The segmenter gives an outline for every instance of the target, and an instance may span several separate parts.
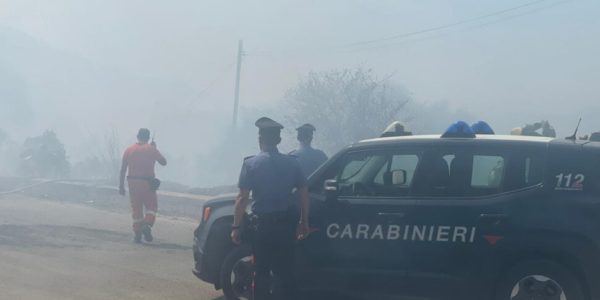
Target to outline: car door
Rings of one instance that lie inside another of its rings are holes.
[[[427,152],[415,179],[417,186],[414,191],[418,199],[414,212],[416,221],[411,230],[411,239],[413,243],[409,255],[412,259],[408,270],[412,281],[428,290],[438,286],[443,293],[447,289],[456,292],[456,287],[475,280],[482,280],[485,275],[495,273],[489,267],[492,259],[501,248],[510,230],[511,211],[520,201],[541,190],[540,186],[534,187],[542,181],[543,148],[513,150],[500,146],[487,147],[471,143],[466,143],[455,147],[440,147]],[[435,182],[430,181],[432,177],[438,177]]]
[[[421,153],[419,149],[364,149],[348,152],[332,165],[330,170],[324,170],[321,179],[316,182],[325,188],[311,187],[313,208],[311,212],[311,226],[315,230],[307,239],[299,243],[298,254],[305,284],[313,279],[311,286],[322,284],[330,288],[335,286],[365,288],[381,287],[387,284],[398,284],[397,280],[406,274],[405,270],[410,261],[404,250],[402,239],[403,224],[410,221],[415,201],[410,195],[412,180],[420,158]]]

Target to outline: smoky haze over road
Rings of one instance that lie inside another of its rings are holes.
[[[148,127],[156,132],[159,145],[172,163],[172,167],[159,171],[162,178],[192,185],[228,184],[236,180],[228,177],[217,178],[204,168],[221,146],[242,149],[231,158],[238,161],[256,151],[254,145],[245,145],[230,130],[237,41],[243,38],[245,45],[241,82],[240,127],[250,127],[257,116],[266,114],[283,121],[288,112],[282,101],[286,92],[310,71],[364,67],[402,87],[411,95],[411,108],[403,115],[417,133],[441,132],[445,126],[423,120],[466,118],[470,121],[488,120],[498,132],[506,133],[513,127],[545,119],[555,125],[560,136],[570,135],[578,118],[583,116],[582,133],[600,129],[595,117],[599,95],[595,85],[600,79],[600,42],[592,37],[600,35],[599,3],[591,0],[504,1],[484,2],[471,0],[383,1],[337,1],[318,2],[267,0],[257,5],[252,3],[180,1],[175,3],[138,1],[51,1],[16,0],[3,2],[0,14],[0,107],[1,127],[17,146],[27,137],[41,134],[45,129],[53,129],[65,144],[71,163],[82,162],[101,149],[107,134],[117,131],[120,148],[133,141],[137,127]],[[233,138],[235,143],[222,146],[227,138]],[[284,124],[290,129],[300,124]],[[291,150],[293,140],[284,149]]]
[[[150,246],[131,244],[130,227],[130,216],[125,212],[117,213],[69,203],[51,201],[25,196],[11,195],[0,197],[0,288],[3,299],[99,299],[220,299],[221,294],[212,287],[197,280],[190,272],[192,231],[197,225],[195,220],[166,218],[159,219],[156,230],[157,241]]]

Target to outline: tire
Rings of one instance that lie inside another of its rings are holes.
[[[252,279],[251,250],[250,245],[243,245],[232,248],[226,256],[221,267],[219,280],[225,296],[227,300],[250,300]],[[234,269],[235,268],[237,273],[234,274]]]
[[[546,300],[586,300],[583,285],[573,272],[561,265],[550,261],[540,260],[521,263],[509,270],[501,280],[497,286],[494,300],[521,300],[525,299]]]

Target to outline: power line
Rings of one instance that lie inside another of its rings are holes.
[[[426,33],[428,33],[446,29],[492,17],[504,14],[512,11],[519,10],[523,8],[531,6],[544,2],[549,0],[536,0],[520,5],[497,11],[479,16],[454,22],[438,26],[410,32],[395,35],[383,38],[361,41],[343,45],[337,48],[350,48],[370,44],[405,38]]]
[[[458,32],[461,32],[479,29],[521,17],[533,14],[568,2],[574,1],[572,0],[565,0],[549,4],[544,6],[533,8],[524,12],[512,15],[507,16],[496,20],[493,20],[479,24],[477,24],[462,30]],[[363,47],[358,48],[348,49],[343,48],[336,53],[350,53],[383,49],[405,44],[411,42],[415,42],[429,40],[437,38],[444,37],[449,35],[449,33],[444,34],[440,34],[441,32],[437,31],[438,35],[408,40],[392,41],[392,42],[380,45],[371,45]]]
[[[190,99],[185,105],[188,109],[192,108],[194,104],[196,104],[198,98],[204,95],[213,88],[215,84],[224,79],[224,77],[231,69],[235,64],[235,62],[231,62],[231,63],[222,68],[213,79],[208,82],[203,89],[199,91],[193,99]]]
[[[339,46],[308,50],[287,51],[279,53],[272,51],[252,51],[246,52],[251,56],[263,56],[272,57],[275,55],[279,55],[302,54],[307,52],[353,53],[351,52],[388,47],[407,42],[406,41],[393,43],[389,43],[384,45],[370,45],[373,44],[389,41],[399,40],[422,35],[428,33],[433,33],[442,31],[451,28],[483,20],[502,15],[525,8],[534,6],[541,3],[549,1],[547,0],[536,0],[530,2],[470,18],[442,25],[396,35],[383,38],[356,42]],[[527,12],[488,22],[476,27],[483,27],[527,15],[570,1],[566,0],[543,7]],[[425,38],[417,40],[425,40],[431,38]],[[373,47],[365,47],[363,47],[369,45]]]

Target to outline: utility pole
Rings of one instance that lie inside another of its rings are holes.
[[[240,77],[241,71],[241,67],[243,55],[243,40],[239,40],[237,58],[237,66],[235,86],[234,103],[233,114],[232,127],[234,131],[237,126],[238,111],[239,101]]]

